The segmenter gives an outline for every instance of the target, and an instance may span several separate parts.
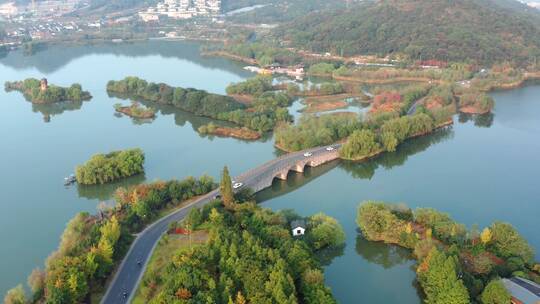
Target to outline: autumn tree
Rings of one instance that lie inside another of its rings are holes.
[[[487,227],[485,227],[480,236],[480,238],[483,244],[485,245],[491,241],[492,237],[491,229]]]
[[[39,268],[35,268],[29,276],[27,281],[30,288],[35,297],[38,298],[42,296],[44,290],[45,284],[45,272]]]
[[[398,243],[401,232],[405,232],[407,224],[397,216],[392,210],[390,206],[382,202],[370,201],[366,201],[361,204],[358,209],[356,221],[361,230],[363,235],[367,240],[378,241],[383,241],[393,243]]]
[[[235,304],[247,304],[247,302],[245,298],[240,291],[238,291],[235,302]]]
[[[25,304],[26,302],[26,296],[22,285],[20,284],[17,286],[9,290],[4,298],[4,303],[7,304]]]

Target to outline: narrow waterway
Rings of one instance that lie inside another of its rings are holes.
[[[166,107],[160,108],[156,119],[145,123],[114,115],[113,103],[122,101],[109,97],[105,91],[106,81],[132,75],[153,81],[223,93],[227,84],[252,76],[240,65],[223,59],[199,57],[199,47],[196,43],[153,41],[130,44],[67,47],[53,47],[29,57],[15,52],[0,60],[0,83],[32,77],[47,77],[50,83],[66,86],[76,81],[93,94],[93,100],[80,104],[64,104],[52,106],[35,106],[25,101],[20,93],[0,91],[0,111],[5,114],[0,122],[1,151],[0,176],[2,195],[0,202],[0,293],[24,281],[32,269],[43,265],[45,258],[57,247],[60,235],[69,219],[79,211],[93,212],[101,200],[108,200],[117,186],[161,179],[179,178],[207,173],[217,178],[223,166],[228,164],[233,174],[238,174],[276,157],[271,138],[253,142],[199,136],[195,129],[208,120]],[[263,204],[274,209],[291,208],[304,215],[324,212],[337,218],[346,229],[347,243],[344,249],[327,253],[326,277],[340,303],[357,303],[359,299],[378,302],[420,303],[413,283],[415,275],[407,252],[394,247],[366,242],[359,238],[355,225],[356,207],[361,200],[372,199],[405,202],[412,206],[429,206],[449,212],[459,221],[484,226],[497,219],[512,222],[540,251],[540,224],[535,217],[540,213],[540,190],[535,179],[539,168],[540,86],[529,86],[522,89],[494,94],[497,103],[494,115],[470,120],[458,116],[454,127],[407,143],[394,153],[387,154],[367,163],[334,162],[308,171],[303,175],[294,175],[286,182],[276,181],[273,187],[257,195]],[[140,146],[146,153],[146,174],[125,180],[116,185],[64,188],[62,179],[94,153]]]

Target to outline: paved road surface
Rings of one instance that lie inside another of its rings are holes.
[[[109,304],[126,303],[130,302],[136,290],[140,280],[155,246],[160,238],[167,230],[169,223],[182,220],[189,212],[191,208],[203,206],[209,202],[219,193],[217,189],[192,202],[190,205],[177,210],[149,226],[138,235],[120,266],[108,289],[101,302],[103,304]],[[249,171],[242,174],[235,179],[236,182],[242,182],[244,186],[259,191],[271,185],[271,181],[276,176],[276,172],[286,170],[296,164],[327,157],[331,154],[337,158],[337,149],[341,145],[334,145],[336,150],[330,152],[324,147],[315,148],[304,151],[286,154]],[[303,155],[307,152],[313,154],[307,157]]]

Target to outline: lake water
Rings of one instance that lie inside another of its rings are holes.
[[[51,107],[37,107],[25,101],[21,94],[0,92],[0,111],[5,114],[0,122],[1,147],[0,174],[2,197],[0,204],[0,294],[19,283],[23,283],[33,268],[43,265],[44,259],[57,247],[59,238],[68,220],[79,211],[94,212],[99,201],[108,199],[117,186],[159,179],[182,178],[189,175],[196,176],[207,173],[217,178],[223,166],[228,164],[233,174],[238,174],[276,157],[271,138],[251,143],[233,139],[200,137],[194,129],[208,120],[166,107],[160,108],[156,119],[150,123],[136,122],[127,117],[115,117],[113,104],[120,101],[105,93],[106,81],[132,75],[153,81],[223,93],[227,84],[252,76],[239,65],[220,58],[203,58],[198,55],[199,46],[195,43],[154,41],[146,43],[71,47],[52,47],[29,58],[15,52],[0,60],[0,83],[32,77],[47,77],[50,83],[66,86],[77,81],[95,97],[90,102]],[[304,175],[293,174],[287,182],[278,182],[257,196],[265,206],[275,209],[291,208],[306,216],[321,211],[337,218],[347,231],[347,246],[342,250],[328,253],[327,281],[341,303],[358,303],[358,298],[373,303],[391,302],[419,303],[419,297],[413,285],[415,275],[408,252],[392,246],[370,243],[358,238],[355,221],[357,204],[361,201],[371,199],[408,203],[411,207],[430,206],[451,213],[458,221],[483,226],[497,219],[512,222],[540,252],[539,189],[536,174],[540,168],[538,135],[540,131],[540,86],[530,86],[518,90],[493,94],[496,100],[495,116],[468,121],[457,117],[453,128],[406,143],[395,152],[363,164],[336,162],[307,171]],[[140,146],[146,153],[146,174],[110,186],[64,188],[62,179],[94,153]]]

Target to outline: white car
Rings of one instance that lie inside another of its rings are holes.
[[[305,158],[306,157],[309,157],[313,155],[311,152],[307,152],[303,154]]]
[[[237,182],[233,184],[233,188],[236,189],[237,189],[243,186],[243,183],[239,182]]]
[[[333,146],[330,146],[326,147],[326,150],[329,151],[333,151],[334,149],[334,147]]]

